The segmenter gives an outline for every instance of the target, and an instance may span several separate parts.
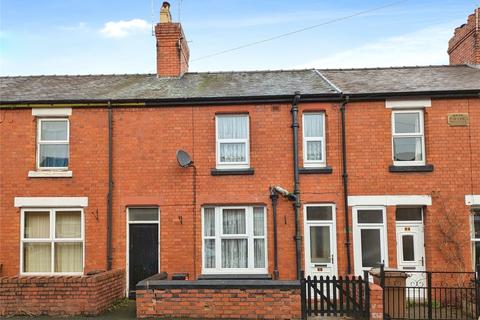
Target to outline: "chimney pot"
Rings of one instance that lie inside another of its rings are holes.
[[[166,1],[164,2],[163,3],[160,12],[160,23],[171,23],[172,21],[170,10],[170,3]]]

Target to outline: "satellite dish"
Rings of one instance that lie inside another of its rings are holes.
[[[193,163],[190,156],[186,151],[182,150],[177,150],[176,155],[177,161],[180,166],[185,168],[191,166]]]

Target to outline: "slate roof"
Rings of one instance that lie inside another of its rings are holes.
[[[56,101],[135,100],[203,99],[215,98],[277,96],[291,96],[295,91],[299,91],[304,95],[338,95],[337,87],[346,94],[434,92],[480,90],[480,68],[464,65],[456,66],[432,66],[354,69],[296,70],[196,73],[186,73],[182,78],[159,78],[154,74],[109,75],[45,76],[0,77],[0,103]]]

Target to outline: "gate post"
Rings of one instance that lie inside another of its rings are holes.
[[[370,317],[370,290],[369,277],[369,273],[368,271],[364,271],[364,281],[365,291],[364,289],[365,294],[363,310],[364,312],[364,317],[365,319],[369,319]]]
[[[475,307],[476,313],[475,317],[477,320],[480,316],[480,289],[479,285],[480,279],[480,265],[476,265],[475,280]]]
[[[427,272],[427,285],[428,303],[428,319],[431,320],[432,318],[432,274],[431,272]]]
[[[301,316],[302,320],[306,320],[307,319],[306,306],[306,279],[304,278],[302,278],[300,282],[301,290],[300,289],[301,301]]]

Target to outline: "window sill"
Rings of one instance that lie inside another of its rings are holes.
[[[267,274],[203,274],[198,277],[198,280],[270,280],[272,279],[271,275]]]
[[[44,170],[40,170],[38,171],[29,171],[28,173],[28,177],[31,178],[69,178],[73,176],[73,175],[72,171],[56,171],[54,170],[50,171]]]
[[[431,163],[426,165],[404,166],[400,166],[390,165],[389,168],[389,172],[432,172],[434,171],[434,167]]]
[[[299,173],[302,174],[330,174],[334,171],[333,170],[331,167],[327,166],[325,167],[309,167],[299,168]]]
[[[211,169],[211,175],[214,176],[236,175],[252,175],[254,174],[254,170],[253,168],[235,169],[219,169],[213,168],[215,169]]]

